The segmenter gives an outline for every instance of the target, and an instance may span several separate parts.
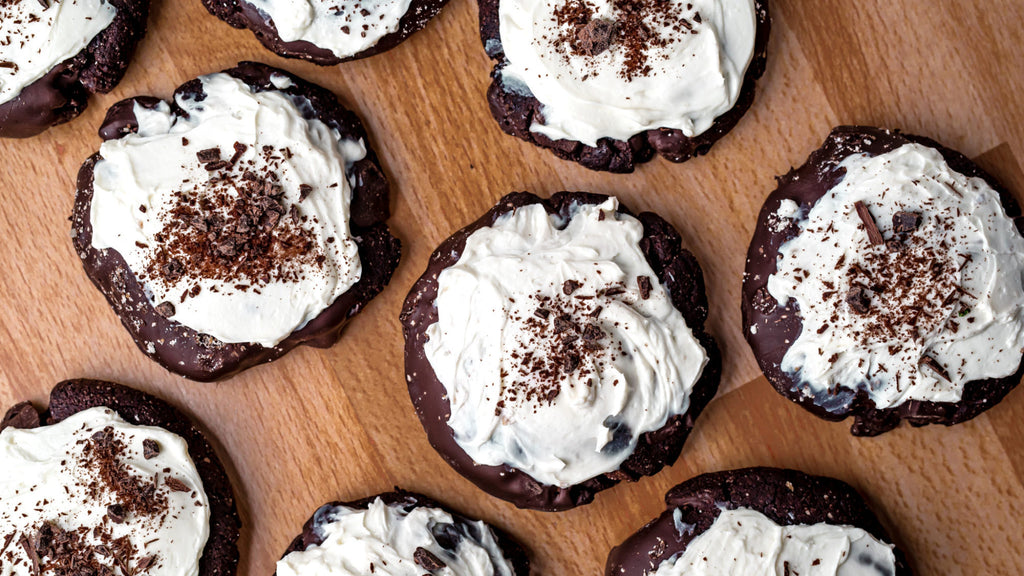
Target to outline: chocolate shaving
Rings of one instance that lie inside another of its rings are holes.
[[[616,25],[613,21],[602,18],[594,18],[581,27],[576,32],[576,41],[581,51],[586,54],[591,56],[595,56],[608,50],[616,33]]]
[[[0,68],[4,68],[13,69],[17,72],[18,67],[16,63],[9,61],[4,60],[0,60]]]
[[[106,515],[111,521],[115,523],[120,524],[124,522],[126,517],[124,509],[120,504],[114,504],[107,507]]]
[[[208,171],[212,172],[225,169],[230,167],[231,165],[228,161],[222,160],[218,160],[205,164],[204,168]]]
[[[36,549],[26,536],[22,536],[19,542],[19,544],[31,561],[31,568],[32,574],[38,576],[40,573],[40,559]]]
[[[870,308],[870,296],[867,290],[859,286],[853,286],[847,293],[844,299],[851,309],[858,314],[866,314]]]
[[[145,459],[148,460],[154,458],[160,454],[160,447],[159,443],[152,439],[144,439],[143,442],[143,454]]]
[[[651,293],[652,287],[651,281],[648,276],[642,275],[644,276],[638,276],[637,279],[639,291],[641,298],[645,300],[649,298]]]
[[[177,492],[190,492],[191,488],[179,479],[172,477],[167,477],[164,482],[167,487],[172,491]]]
[[[535,316],[541,319],[546,319],[551,315],[551,311],[543,308],[539,308],[534,311],[534,316]]]
[[[413,558],[416,564],[429,571],[433,572],[446,567],[446,564],[442,561],[434,554],[428,550],[422,547],[417,547],[414,553]]]
[[[921,214],[905,211],[901,211],[894,214],[892,218],[893,227],[893,231],[899,234],[905,234],[914,232],[920,225],[922,221]]]
[[[868,238],[872,245],[883,245],[884,239],[866,205],[861,201],[857,201],[854,206],[859,217],[865,227]]]
[[[173,303],[168,301],[164,301],[159,304],[155,307],[156,312],[163,317],[168,318],[173,317],[176,311]]]
[[[240,142],[235,142],[233,146],[234,148],[234,153],[229,161],[230,164],[232,165],[236,164],[241,157],[246,151],[248,148],[248,146]]]
[[[574,280],[566,280],[563,284],[562,290],[565,295],[570,295],[583,285],[579,282]]]
[[[197,158],[200,163],[205,164],[221,160],[221,153],[219,148],[210,148],[208,149],[201,150],[196,153]]]
[[[922,365],[926,366],[947,382],[951,382],[951,379],[948,374],[939,362],[935,359],[929,356],[924,356],[921,361]]]

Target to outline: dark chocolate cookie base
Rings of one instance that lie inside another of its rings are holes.
[[[400,20],[397,30],[384,36],[374,45],[351,56],[340,58],[329,50],[303,40],[287,42],[282,40],[272,22],[256,8],[244,0],[202,0],[204,5],[209,12],[235,28],[250,30],[267,49],[283,57],[306,60],[322,66],[330,66],[353,60],[369,57],[386,51],[398,45],[411,35],[424,27],[444,6],[448,0],[412,0],[407,11]]]
[[[693,255],[681,247],[681,238],[672,226],[656,214],[646,212],[637,216],[645,228],[640,247],[656,275],[669,292],[671,300],[708,354],[709,360],[691,394],[689,410],[684,414],[673,417],[662,428],[641,435],[635,450],[619,469],[566,488],[542,484],[520,470],[507,466],[488,466],[477,464],[459,447],[448,424],[450,409],[444,386],[438,380],[423,350],[426,339],[426,329],[438,320],[434,303],[438,289],[437,278],[441,271],[457,262],[465,246],[466,239],[476,230],[491,225],[499,216],[522,206],[542,203],[549,213],[568,214],[571,203],[600,204],[608,196],[578,192],[559,192],[547,200],[524,192],[509,194],[477,221],[452,235],[435,250],[424,273],[412,288],[404,304],[401,317],[406,344],[405,355],[407,381],[412,401],[432,445],[453,468],[488,493],[511,502],[519,507],[550,511],[563,510],[591,502],[595,494],[624,480],[633,481],[652,475],[676,461],[697,418],[717,391],[721,374],[721,355],[715,342],[704,330],[708,309],[702,271]],[[619,212],[630,214],[621,204]]]
[[[768,0],[755,0],[755,11],[757,15],[756,37],[753,58],[746,72],[737,102],[729,111],[718,117],[706,132],[689,138],[679,130],[666,128],[650,130],[637,134],[625,141],[608,138],[599,139],[596,146],[589,146],[575,140],[553,140],[530,129],[535,119],[542,119],[541,104],[533,95],[506,89],[501,79],[501,70],[508,62],[503,51],[499,30],[499,0],[478,0],[481,38],[489,57],[496,61],[487,95],[492,115],[506,133],[551,151],[560,158],[576,162],[589,169],[619,173],[632,173],[638,164],[648,161],[657,153],[673,162],[683,162],[693,157],[708,153],[712,145],[732,130],[753,103],[757,81],[765,72],[771,24],[769,12]]]
[[[710,528],[721,512],[721,506],[730,509],[744,508],[756,510],[780,525],[828,523],[858,527],[886,542],[892,542],[862,497],[848,484],[831,478],[808,475],[798,471],[769,468],[748,468],[701,475],[674,487],[666,495],[667,510],[610,552],[605,571],[606,576],[644,576],[654,571],[663,562],[684,551],[692,540]],[[911,571],[902,552],[896,548],[896,576],[911,576]],[[673,514],[677,507],[682,513],[681,522],[693,526],[692,530],[680,535],[676,529]]]
[[[150,0],[109,0],[116,9],[115,17],[109,26],[101,32],[77,55],[61,63],[40,79],[25,87],[17,97],[0,105],[0,137],[23,138],[34,136],[53,126],[67,122],[80,115],[86,108],[89,95],[95,93],[107,93],[115,87],[123,77],[138,43],[146,33]]]
[[[795,301],[784,307],[776,305],[767,313],[754,305],[756,294],[767,286],[768,277],[776,272],[779,248],[798,233],[795,224],[775,232],[768,222],[785,198],[795,201],[804,214],[846,174],[838,165],[849,155],[859,153],[875,156],[889,152],[907,143],[916,143],[938,150],[952,169],[969,177],[982,178],[998,192],[1007,214],[1014,219],[1018,230],[1024,231],[1024,224],[1018,204],[1002,185],[965,156],[927,138],[869,127],[841,126],[832,130],[822,147],[810,155],[806,163],[778,179],[778,187],[767,199],[761,210],[748,253],[742,293],[743,332],[767,379],[779,393],[824,419],[838,421],[853,415],[852,434],[859,436],[873,436],[895,429],[903,419],[914,426],[933,424],[953,425],[971,419],[996,404],[1016,386],[1024,375],[1024,362],[1014,374],[1003,378],[973,381],[965,384],[962,401],[956,403],[913,401],[888,409],[878,409],[863,390],[855,392],[846,390],[831,399],[849,406],[838,411],[830,411],[805,394],[798,376],[781,370],[782,359],[789,348],[786,342],[795,342],[802,330],[802,324]],[[752,335],[749,328],[757,325],[757,333]]]
[[[263,64],[244,62],[226,73],[243,81],[257,91],[277,90],[269,79],[273,74],[287,76],[293,84],[280,92],[306,99],[310,104],[311,116],[338,130],[343,139],[363,139],[367,149],[366,157],[353,165],[350,171],[357,183],[352,192],[350,227],[358,247],[363,270],[360,280],[309,323],[273,347],[264,347],[255,343],[224,343],[160,315],[146,297],[141,286],[119,253],[112,249],[98,250],[93,248],[90,212],[93,189],[93,169],[99,154],[86,161],[79,173],[76,200],[72,216],[73,242],[88,276],[104,295],[141,351],[170,371],[197,381],[212,381],[230,376],[255,365],[275,360],[300,344],[326,348],[336,343],[348,321],[388,284],[400,258],[400,241],[392,236],[385,222],[390,215],[388,184],[359,119],[340,104],[333,93],[281,70]],[[152,108],[159,100],[150,96],[122,101],[111,108],[99,133],[107,141],[137,130],[138,126],[132,111],[135,103]],[[197,78],[179,87],[174,95],[201,93],[201,83]],[[171,103],[172,111],[181,112],[176,104]]]
[[[379,497],[388,506],[400,503],[408,510],[421,507],[437,508],[449,512],[458,524],[472,523],[472,520],[423,495],[395,488],[395,491],[377,495],[350,502],[337,501],[328,503],[320,507],[306,522],[301,533],[290,544],[283,554],[282,558],[295,551],[304,551],[310,546],[322,544],[323,540],[316,532],[316,521],[320,512],[341,506],[353,509],[365,509]],[[509,535],[489,524],[497,543],[505,558],[513,567],[515,576],[528,576],[530,572],[530,563],[525,549]]]
[[[210,504],[210,534],[200,561],[199,576],[232,576],[236,573],[239,559],[237,544],[241,524],[237,511],[231,483],[217,455],[201,431],[195,427],[187,417],[169,404],[153,396],[129,387],[103,381],[80,379],[61,382],[51,390],[48,409],[39,412],[29,403],[20,403],[11,408],[0,423],[0,430],[10,426],[17,428],[33,428],[43,425],[55,424],[75,414],[94,407],[105,407],[114,411],[130,424],[163,428],[183,438],[201,479]]]

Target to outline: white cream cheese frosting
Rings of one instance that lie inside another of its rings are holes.
[[[804,329],[782,358],[781,369],[795,375],[810,395],[826,402],[837,387],[865,391],[878,408],[896,407],[908,401],[958,402],[968,381],[1009,376],[1017,370],[1024,346],[1024,241],[1005,212],[998,193],[981,178],[969,178],[953,170],[936,149],[916,144],[907,144],[880,156],[851,155],[841,163],[846,175],[798,221],[799,234],[781,247],[777,272],[768,278],[768,291],[781,305],[795,299]],[[855,205],[860,202],[867,210],[886,243],[873,245]],[[898,213],[916,215],[921,224],[910,232],[896,233],[893,218]],[[849,300],[852,291],[867,309],[859,312]]]
[[[751,509],[740,508],[733,510],[723,510],[709,529],[695,537],[683,552],[663,562],[652,572],[652,576],[891,576],[895,573],[895,558],[892,545],[881,541],[862,529],[849,526],[826,524],[780,526],[759,512]]]
[[[347,58],[374,46],[386,35],[397,31],[402,18],[409,9],[412,0],[241,0],[252,5],[271,20],[281,39],[287,42],[306,41],[331,52],[339,58]]]
[[[109,0],[52,0],[44,4],[36,0],[14,0],[0,4],[0,105],[15,99],[25,87],[40,79],[56,66],[81,52],[98,34],[110,25],[116,14],[116,10]]]
[[[452,410],[448,422],[460,447],[478,464],[513,466],[545,484],[566,487],[617,469],[632,452],[641,434],[661,428],[670,417],[687,412],[691,392],[709,358],[638,247],[644,231],[638,219],[616,212],[618,201],[612,197],[600,205],[574,204],[568,221],[547,213],[541,204],[522,206],[469,235],[458,262],[439,273],[437,301],[438,321],[426,329],[425,355],[446,392]]]
[[[209,535],[210,508],[201,479],[182,438],[162,428],[131,425],[107,408],[94,408],[77,413],[57,424],[24,430],[7,428],[0,435],[0,521],[0,544],[10,535],[10,543],[0,557],[0,576],[32,576],[32,562],[25,546],[36,539],[41,529],[48,524],[76,535],[74,550],[111,568],[115,560],[94,549],[104,545],[133,570],[145,564],[147,576],[198,576],[199,561]],[[148,508],[110,487],[109,477],[119,478],[123,483],[155,487]],[[101,450],[93,436],[108,429],[117,464],[93,456]],[[145,441],[155,441],[159,453],[146,458]],[[53,573],[45,567],[55,560],[39,553],[44,574]],[[121,506],[119,523],[108,511],[114,505]]]
[[[277,576],[420,576],[428,572],[436,576],[515,576],[514,569],[504,556],[491,529],[481,521],[472,522],[470,531],[444,510],[425,506],[411,507],[399,503],[387,505],[378,497],[363,510],[340,506],[321,510],[314,520],[318,536],[323,539],[322,543],[289,553],[277,563]],[[435,570],[427,570],[416,561],[417,551],[420,547],[445,566]],[[449,546],[453,536],[458,538],[454,550]]]
[[[669,0],[636,4],[610,0],[501,0],[499,4],[499,33],[507,64],[499,73],[507,89],[530,94],[542,104],[543,121],[535,121],[530,129],[553,140],[575,140],[594,147],[600,138],[626,140],[637,133],[662,127],[677,129],[690,138],[708,130],[716,118],[731,109],[737,102],[746,71],[753,57],[757,25],[754,0]],[[568,16],[571,11],[618,23],[622,34],[599,54],[582,53],[575,47],[577,21]],[[623,24],[639,7],[649,39],[628,41],[640,23]]]
[[[317,119],[304,119],[300,110],[309,102],[275,90],[256,93],[239,80],[223,73],[200,77],[206,98],[179,97],[177,103],[188,115],[175,115],[165,102],[152,111],[135,103],[139,132],[103,142],[95,169],[90,217],[93,248],[116,250],[125,260],[155,306],[168,301],[173,307],[173,320],[227,343],[253,342],[272,347],[319,314],[361,278],[361,262],[349,226],[352,185],[346,171],[367,153],[363,141],[342,140],[338,132]],[[217,200],[216,214],[199,215],[234,222],[231,211],[222,204],[241,201],[249,171],[284,193],[274,208],[283,212],[268,241],[270,254],[284,254],[278,270],[245,273],[244,260],[235,273],[209,273],[196,264],[191,270],[187,253],[173,257],[185,265],[180,279],[153,266],[168,250],[169,237],[199,233],[188,229],[185,205]],[[226,164],[234,156],[230,167],[212,171],[198,157],[206,150],[217,149]],[[286,87],[286,77],[277,82]],[[236,142],[245,148],[239,154]]]

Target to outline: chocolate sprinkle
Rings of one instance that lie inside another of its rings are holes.
[[[439,570],[446,567],[446,564],[442,561],[434,554],[428,550],[422,547],[417,547],[413,555],[415,563],[425,569],[432,572]]]

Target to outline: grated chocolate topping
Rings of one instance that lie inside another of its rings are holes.
[[[510,329],[523,336],[517,347],[507,353],[507,359],[503,364],[501,397],[495,407],[495,415],[511,419],[514,412],[522,408],[533,409],[553,403],[565,386],[584,385],[590,387],[601,371],[622,353],[622,346],[611,337],[601,318],[601,314],[611,301],[627,291],[621,283],[609,284],[596,292],[583,290],[581,281],[567,280],[560,291],[553,296],[540,292],[530,295],[524,314],[513,310],[509,317]]]
[[[689,4],[683,5],[669,0],[611,0],[612,17],[595,17],[599,6],[590,0],[567,0],[553,11],[554,19],[560,31],[553,39],[545,36],[534,42],[549,45],[567,64],[576,58],[584,58],[588,65],[594,64],[593,58],[609,50],[621,50],[622,62],[617,72],[619,77],[628,81],[655,73],[650,61],[657,58],[668,59],[671,54],[666,48],[680,41],[685,35],[698,34],[704,18]],[[597,67],[584,75],[583,80],[598,74]]]
[[[160,214],[162,229],[155,236],[159,246],[139,246],[148,252],[149,262],[140,280],[156,279],[171,287],[181,288],[180,303],[200,293],[199,280],[215,280],[227,285],[223,290],[254,291],[271,282],[299,283],[310,274],[323,270],[327,258],[317,243],[311,225],[317,222],[316,218],[302,215],[296,203],[289,201],[279,180],[278,169],[292,154],[291,150],[262,146],[249,160],[241,160],[249,146],[235,142],[229,158],[217,147],[196,152],[196,160],[210,173],[206,182],[191,182],[186,178]],[[163,302],[157,310],[166,317],[174,316],[174,302]],[[299,203],[315,190],[312,185],[301,184]]]

